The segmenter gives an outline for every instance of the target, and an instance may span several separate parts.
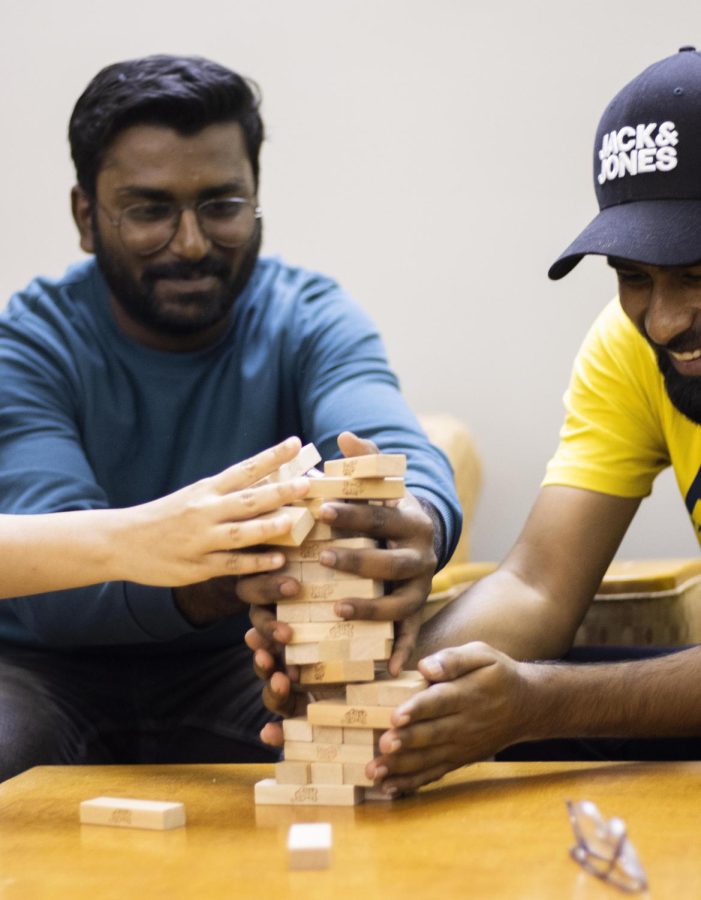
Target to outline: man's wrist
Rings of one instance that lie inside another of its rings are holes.
[[[433,541],[434,551],[437,562],[437,569],[441,567],[444,555],[446,543],[446,530],[443,520],[435,506],[428,500],[421,496],[416,497],[424,512],[428,515],[432,522],[433,526]]]

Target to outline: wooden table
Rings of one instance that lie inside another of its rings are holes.
[[[89,900],[179,898],[210,900],[239,898],[324,900],[390,898],[485,898],[585,900],[626,896],[582,871],[568,856],[572,841],[564,799],[593,799],[605,816],[622,816],[649,876],[652,898],[701,898],[701,762],[682,763],[483,763],[462,769],[416,795],[391,804],[373,803],[352,808],[254,807],[253,782],[272,773],[272,767],[243,765],[38,767],[0,785],[0,899],[5,900]],[[188,826],[164,833],[78,824],[78,802],[101,794],[185,802]],[[289,824],[301,821],[331,821],[334,833],[333,862],[329,870],[302,872],[287,869],[286,838]]]

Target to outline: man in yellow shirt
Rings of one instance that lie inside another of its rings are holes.
[[[394,711],[394,727],[381,738],[382,754],[368,768],[389,793],[416,787],[457,766],[487,757],[515,744],[563,738],[598,739],[588,746],[604,758],[700,758],[701,750],[701,646],[661,655],[583,665],[570,662],[532,662],[561,659],[570,650],[577,628],[638,507],[660,470],[671,464],[697,536],[701,530],[701,84],[701,54],[685,46],[678,53],[647,68],[612,100],[600,121],[594,149],[594,178],[600,212],[551,267],[550,278],[563,278],[585,254],[604,255],[617,274],[619,293],[595,321],[578,354],[566,398],[567,412],[559,446],[522,533],[502,565],[443,612],[424,630],[420,668],[433,685]],[[556,741],[521,748],[524,757],[541,758],[557,747],[565,756],[588,748]]]

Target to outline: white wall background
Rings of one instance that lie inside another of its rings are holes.
[[[0,297],[6,297],[38,273],[58,274],[79,253],[69,214],[68,195],[73,178],[65,132],[74,101],[97,70],[111,61],[156,52],[205,55],[255,78],[262,87],[269,138],[262,158],[262,198],[266,216],[266,249],[336,276],[377,319],[410,402],[418,411],[441,410],[459,415],[471,428],[484,462],[485,485],[474,530],[473,556],[484,559],[500,558],[516,537],[557,440],[563,392],[574,353],[589,323],[614,291],[613,278],[601,260],[587,260],[561,283],[548,283],[545,270],[596,211],[590,175],[591,144],[599,116],[610,97],[647,64],[701,38],[701,7],[697,0],[569,2],[565,0],[276,0],[130,0],[5,0],[0,9],[1,144]],[[625,540],[621,556],[694,556],[698,549],[670,473],[664,473]]]

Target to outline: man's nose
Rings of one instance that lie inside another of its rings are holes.
[[[659,346],[666,346],[675,338],[690,329],[694,322],[696,311],[692,305],[685,302],[684,298],[664,285],[653,286],[645,316],[645,329],[650,339]]]
[[[170,251],[181,259],[195,261],[203,258],[210,249],[210,241],[202,231],[195,211],[191,209],[182,209],[177,229],[169,244]]]

